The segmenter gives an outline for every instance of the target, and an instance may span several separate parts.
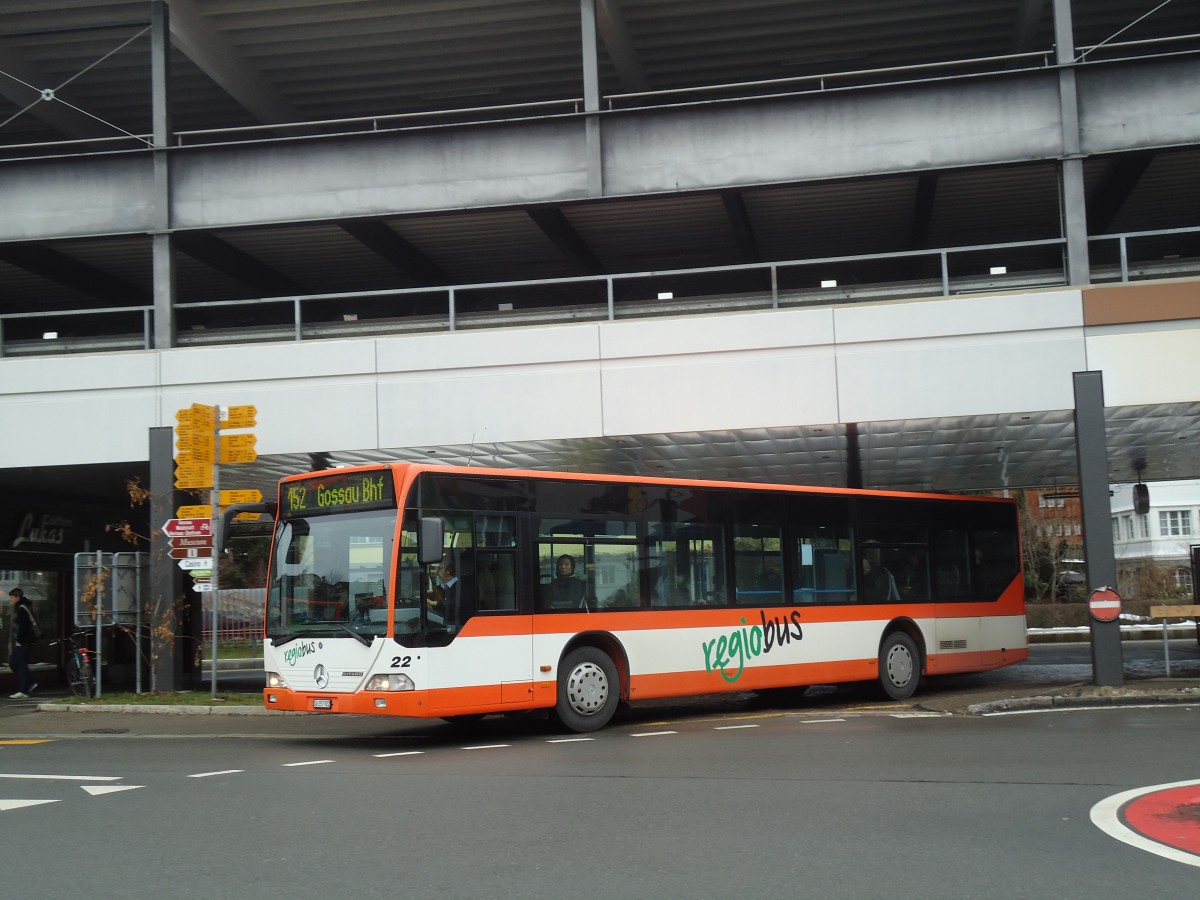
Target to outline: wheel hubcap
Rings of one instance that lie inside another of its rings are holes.
[[[902,687],[908,684],[913,674],[913,660],[907,649],[900,644],[891,648],[887,657],[887,675],[892,684]]]
[[[576,713],[587,716],[594,715],[604,707],[609,695],[609,682],[604,670],[593,663],[587,662],[579,665],[572,670],[567,681],[566,691],[569,704]]]

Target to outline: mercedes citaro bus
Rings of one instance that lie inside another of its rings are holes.
[[[548,710],[570,731],[603,728],[621,702],[675,696],[873,681],[892,699],[909,698],[924,675],[984,671],[1027,659],[1027,649],[1017,511],[1012,501],[981,497],[393,463],[298,474],[281,479],[276,503],[260,504],[275,516],[265,617],[265,704],[269,709],[464,719],[505,712]]]

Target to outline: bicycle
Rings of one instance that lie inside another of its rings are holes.
[[[95,697],[95,681],[91,659],[94,654],[86,645],[86,632],[78,632],[74,635],[50,642],[51,646],[62,644],[67,652],[67,673],[69,686],[73,695],[88,698]]]

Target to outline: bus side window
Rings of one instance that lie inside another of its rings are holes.
[[[515,575],[515,557],[512,553],[480,551],[476,559],[478,608],[480,612],[499,611],[510,611],[516,609]]]
[[[967,577],[969,573],[967,535],[963,529],[943,529],[935,532],[933,536],[933,572],[932,585],[934,598],[941,601],[961,599],[968,593]]]
[[[781,530],[777,525],[735,525],[734,536],[734,562],[736,593],[735,602],[739,605],[778,605],[783,603],[783,564]]]
[[[793,601],[799,603],[848,603],[854,600],[854,571],[851,539],[848,529],[831,525],[803,529],[795,544],[793,561],[796,582],[793,591]]]

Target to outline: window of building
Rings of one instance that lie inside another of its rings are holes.
[[[1137,516],[1138,530],[1138,534],[1140,538],[1149,538],[1150,534],[1149,529],[1149,518],[1147,514],[1142,514]]]
[[[1191,595],[1193,583],[1191,570],[1182,566],[1174,570],[1173,575],[1174,584],[1177,589]]]
[[[1159,512],[1160,532],[1162,536],[1186,536],[1192,534],[1190,510],[1163,510]]]

